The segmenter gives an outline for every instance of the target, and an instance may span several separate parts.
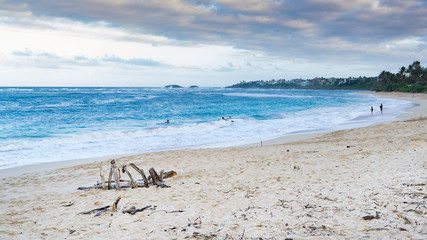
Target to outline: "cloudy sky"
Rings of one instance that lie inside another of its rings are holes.
[[[0,86],[162,86],[170,84],[209,86],[225,86],[241,81],[322,77],[376,76],[383,70],[397,72],[401,66],[406,66],[419,59],[423,67],[427,65],[427,0],[219,0],[215,1],[201,0],[59,0],[52,1],[38,0],[0,0]]]

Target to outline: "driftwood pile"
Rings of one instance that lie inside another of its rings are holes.
[[[93,187],[79,187],[78,190],[87,190],[92,188],[99,189],[101,188],[105,190],[116,189],[116,190],[132,188],[149,187],[150,185],[154,185],[158,187],[170,187],[170,185],[164,183],[164,179],[172,177],[178,174],[174,171],[163,172],[165,170],[161,170],[159,175],[153,167],[148,170],[149,175],[148,178],[145,174],[143,170],[138,167],[133,163],[129,164],[133,169],[141,175],[142,179],[136,179],[135,181],[131,174],[127,169],[127,165],[123,165],[120,172],[120,167],[117,167],[114,159],[109,163],[111,163],[109,175],[107,181],[106,181],[101,167],[100,172],[101,182],[97,182]],[[128,175],[129,180],[121,179],[121,172]]]

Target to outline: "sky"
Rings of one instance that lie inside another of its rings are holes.
[[[197,85],[203,87],[222,87],[243,81],[324,77],[377,76],[383,70],[398,72],[401,66],[407,66],[417,59],[423,67],[427,65],[427,0],[219,0],[215,1],[201,0],[61,0],[50,1],[42,0],[0,0],[0,86],[94,86],[157,87],[173,84],[184,86]]]

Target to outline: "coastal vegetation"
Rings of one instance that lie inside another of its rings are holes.
[[[420,61],[415,61],[406,68],[403,65],[400,69],[399,72],[394,74],[390,72],[386,71],[382,71],[380,75],[378,76],[379,80],[375,85],[373,90],[378,91],[384,91],[391,92],[389,91],[410,92],[427,92],[427,68],[422,67]]]
[[[275,79],[264,81],[266,80],[248,81],[250,82],[243,81],[226,88],[252,88],[275,89],[324,89],[361,90],[370,90],[379,92],[382,91],[390,92],[394,91],[405,92],[412,92],[416,93],[423,92],[427,92],[427,68],[422,67],[420,61],[415,61],[407,67],[401,67],[398,73],[392,73],[388,71],[383,71],[376,77],[369,77],[329,78],[319,77],[311,79],[297,79],[287,80],[283,79],[275,80]]]

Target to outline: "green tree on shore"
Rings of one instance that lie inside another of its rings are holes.
[[[375,85],[373,90],[378,91],[390,91],[413,92],[427,92],[427,68],[422,68],[420,61],[415,61],[406,68],[403,66],[401,67],[399,72],[395,74],[391,73],[387,71],[382,71],[379,76],[378,81]]]
[[[265,80],[250,81],[248,82],[244,81],[227,87],[236,88],[251,88],[274,89],[335,89],[362,90],[385,91],[389,92],[393,91],[408,92],[427,92],[427,68],[422,68],[420,61],[415,61],[407,67],[402,66],[396,74],[385,70],[380,73],[378,77],[361,77],[355,78],[351,77],[347,78],[327,78],[319,77],[308,80],[300,79],[295,79],[288,81],[284,79],[264,81]]]

